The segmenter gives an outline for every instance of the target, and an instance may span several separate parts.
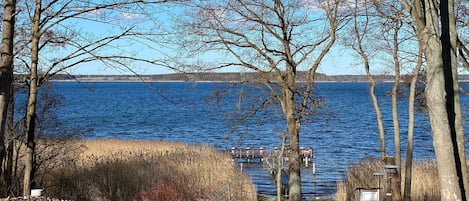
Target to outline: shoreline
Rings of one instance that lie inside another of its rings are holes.
[[[133,79],[125,80],[118,80],[96,79],[79,79],[77,80],[50,80],[50,82],[80,82],[89,83],[94,82],[99,83],[103,83],[107,82],[112,83],[135,83],[139,82],[146,83],[144,82],[161,83],[231,83],[242,82],[240,81],[224,81],[218,80],[208,81],[202,80],[196,81],[174,80],[131,80]],[[368,81],[348,81],[350,80],[338,81],[321,80],[313,82],[316,83],[368,83]],[[377,81],[377,83],[390,83],[394,82],[389,80],[386,80],[382,81]],[[469,80],[459,80],[460,83],[465,83],[469,82]],[[297,83],[303,83],[306,81],[300,81]],[[405,83],[402,81],[400,81],[400,83]]]

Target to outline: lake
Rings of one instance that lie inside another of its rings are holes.
[[[169,141],[182,141],[191,144],[208,144],[222,150],[233,147],[261,147],[272,148],[281,144],[281,133],[285,132],[286,128],[281,111],[273,107],[264,108],[243,121],[239,120],[245,112],[253,110],[262,100],[263,91],[250,86],[236,86],[232,83],[206,83],[170,82],[150,83],[128,82],[53,82],[52,92],[61,97],[62,107],[57,109],[57,117],[62,124],[55,130],[85,130],[84,137],[89,139],[104,138],[135,139],[145,139]],[[311,168],[302,170],[303,192],[313,197],[327,197],[334,194],[337,180],[343,179],[347,167],[352,163],[370,157],[379,157],[379,139],[375,113],[368,91],[369,83],[340,82],[336,83],[316,83],[316,96],[321,97],[325,104],[315,110],[315,115],[305,119],[301,132],[301,146],[314,148],[314,161],[316,165],[316,175],[312,174]],[[416,160],[430,159],[434,158],[429,121],[426,113],[416,112],[414,148],[414,156]],[[383,114],[383,121],[385,125],[388,155],[393,155],[393,133],[390,96],[385,95],[392,87],[392,83],[380,83],[377,89],[377,94]],[[275,184],[263,164],[244,164],[244,171],[250,175],[260,192],[270,195],[275,195]],[[406,150],[407,116],[407,100],[403,96],[399,101],[399,112],[403,154]],[[467,111],[468,97],[462,97],[463,108]],[[467,116],[465,124],[467,131]]]

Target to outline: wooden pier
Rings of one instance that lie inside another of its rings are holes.
[[[262,147],[258,148],[252,148],[248,147],[244,148],[239,148],[233,147],[230,149],[225,150],[230,154],[233,159],[259,159],[262,163],[265,159],[276,158],[279,156],[280,150],[278,147],[274,147],[273,149],[269,150]],[[312,147],[306,148],[301,147],[299,151],[300,155],[300,159],[303,161],[311,161],[314,152]],[[282,156],[288,159],[288,154],[289,156],[290,149],[286,148]]]
[[[280,150],[277,146],[272,149],[266,149],[262,147],[258,148],[252,148],[248,147],[244,148],[240,148],[232,147],[231,149],[227,149],[224,151],[230,154],[233,160],[244,160],[248,162],[263,162],[267,167],[270,173],[273,174],[277,171],[279,166],[280,166],[282,170],[286,170],[287,165],[288,161],[288,156],[290,152],[290,149],[286,148],[281,159],[279,165],[279,158]],[[309,167],[312,162],[313,174],[315,174],[315,165],[312,160],[313,159],[314,151],[312,147],[306,148],[301,147],[299,151],[300,155],[300,160],[304,163],[305,167]]]
[[[248,147],[244,148],[239,148],[233,147],[230,149],[226,149],[225,152],[230,154],[233,160],[241,160],[249,162],[258,162],[263,163],[268,170],[271,175],[277,180],[277,176],[275,176],[279,170],[282,172],[280,178],[281,191],[283,196],[288,196],[288,156],[291,151],[287,147],[281,157],[280,154],[281,151],[277,146],[272,149],[266,149],[262,147],[258,148],[252,148]],[[305,164],[303,165],[307,168],[311,167],[313,176],[316,174],[316,166],[313,161],[314,151],[312,147],[306,148],[300,147],[299,151],[300,159]],[[241,172],[243,168],[243,163],[240,163]]]

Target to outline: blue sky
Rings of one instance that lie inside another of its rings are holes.
[[[324,59],[319,68],[317,73],[323,73],[329,75],[351,75],[364,74],[365,72],[363,67],[353,51],[345,47],[341,46],[340,42],[336,42],[335,46]],[[146,45],[130,41],[128,43],[123,42],[114,50],[136,55],[147,58],[164,58],[165,54],[171,55],[177,53],[177,50],[172,50],[168,48],[158,47],[158,44],[151,44],[155,48],[149,49]],[[116,69],[105,66],[99,62],[90,62],[76,67],[70,70],[70,74],[89,75],[112,75],[131,74],[133,73],[125,69]],[[111,31],[113,27],[87,21],[81,21],[78,23],[74,24],[75,28],[81,28],[86,31],[91,33],[96,36],[103,35]],[[132,70],[140,74],[161,74],[174,73],[170,69],[145,63],[132,63]],[[117,15],[115,18],[118,23],[131,22],[142,24],[146,23],[142,15],[125,13],[121,13],[121,15]],[[233,68],[229,68],[221,71],[222,72],[237,72],[241,70]],[[162,13],[155,16],[160,19],[160,22],[165,20],[166,16]],[[96,13],[97,17],[101,13]]]
[[[336,48],[335,50],[331,51],[322,63],[319,69],[318,68],[318,73],[323,73],[329,75],[357,75],[365,73],[363,66],[358,64],[360,62],[356,57],[352,56],[352,52],[344,50],[336,50],[340,48]],[[118,75],[133,74],[129,71],[124,69],[116,69],[107,67],[103,65],[98,62],[94,62],[90,63],[84,64],[78,67],[71,70],[72,74],[87,75]],[[133,64],[133,70],[140,74],[165,74],[174,72],[167,68],[143,63],[139,64]],[[219,72],[235,72],[240,71],[239,69],[231,68],[227,68]]]
[[[317,72],[329,75],[363,75],[365,72],[361,59],[349,47],[345,47],[340,43],[344,42],[337,41],[333,48],[323,60]],[[177,50],[166,47],[159,46],[159,44],[143,44],[133,41],[123,41],[111,51],[121,51],[123,54],[136,55],[140,57],[155,59],[161,59],[168,55],[176,54]],[[69,70],[70,74],[89,75],[111,75],[134,74],[130,71],[125,69],[116,69],[105,66],[99,62],[92,62],[83,64]],[[150,22],[155,24],[155,19],[162,26],[169,22],[167,13],[162,12],[154,15],[154,20],[145,19],[144,15],[109,11],[114,13],[113,19],[115,23],[119,24],[132,23],[144,26]],[[106,34],[112,31],[115,27],[105,25],[81,20],[78,22],[69,22],[73,28],[81,29],[98,37]],[[137,73],[146,75],[151,74],[161,74],[174,73],[170,69],[145,63],[133,63],[131,69]],[[391,63],[383,60],[376,59],[371,62],[372,74],[392,74],[390,69]],[[221,70],[221,72],[238,72],[243,70],[232,68]],[[90,15],[99,17],[102,13],[97,12]],[[404,71],[401,73],[409,73]]]

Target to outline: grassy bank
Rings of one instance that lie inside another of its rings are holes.
[[[151,141],[90,140],[92,141],[77,141],[70,145],[75,150],[62,159],[60,164],[56,164],[52,170],[48,170],[41,182],[46,196],[75,200],[108,200],[112,201],[145,200],[227,200],[257,200],[256,191],[249,177],[236,170],[235,166],[232,162],[230,157],[219,152],[213,148],[204,146],[191,146],[181,143],[174,143]]]

